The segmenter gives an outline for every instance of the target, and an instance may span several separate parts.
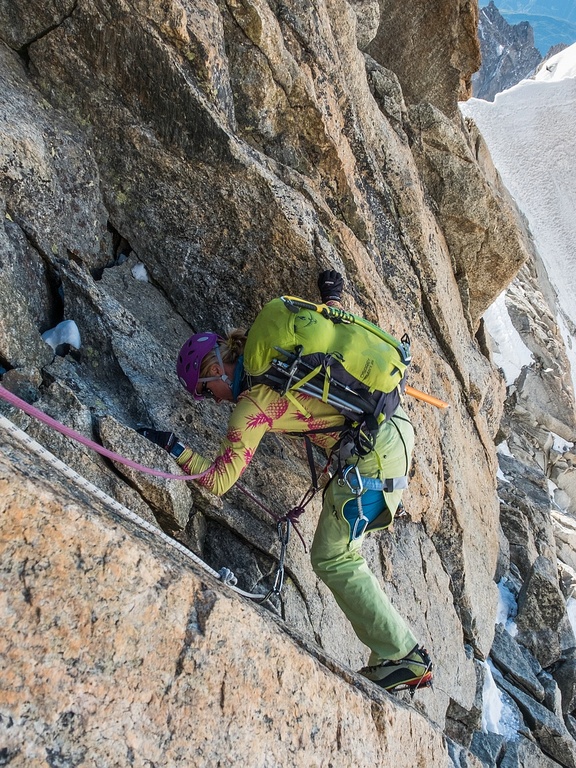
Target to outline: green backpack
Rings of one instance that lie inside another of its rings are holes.
[[[409,337],[405,336],[400,341],[366,320],[341,309],[316,304],[292,297],[283,296],[266,303],[249,330],[244,352],[244,367],[250,387],[262,382],[283,394],[302,410],[292,393],[300,391],[330,404],[357,427],[356,449],[362,456],[371,450],[379,424],[394,413],[400,402],[400,390],[405,371],[411,361]]]

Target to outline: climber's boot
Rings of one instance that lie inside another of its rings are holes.
[[[431,660],[426,650],[416,645],[413,650],[405,657],[399,660],[387,660],[375,665],[362,668],[359,673],[386,690],[391,691],[397,689],[409,689],[412,693],[419,688],[430,686],[433,678]]]

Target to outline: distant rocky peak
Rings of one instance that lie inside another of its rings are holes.
[[[472,77],[473,97],[493,101],[496,94],[513,86],[534,72],[543,59],[534,44],[534,34],[531,26],[527,21],[512,25],[505,20],[492,0],[488,6],[480,9],[478,31],[482,61],[481,69]]]

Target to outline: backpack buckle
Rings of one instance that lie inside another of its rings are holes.
[[[274,349],[287,358],[285,362],[275,359],[272,360],[272,365],[286,380],[278,390],[281,395],[285,395],[291,387],[294,381],[299,381],[301,377],[299,372],[303,348],[301,344],[295,348],[294,352],[290,352],[279,347]]]

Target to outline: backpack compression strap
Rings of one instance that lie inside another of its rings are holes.
[[[400,341],[385,331],[374,324],[354,314],[340,308],[329,306],[325,304],[319,304],[291,296],[282,296],[281,298],[287,308],[296,314],[300,309],[307,309],[318,313],[331,320],[335,323],[343,322],[357,325],[371,332],[395,348],[398,352],[403,363],[407,366],[411,363],[410,341],[408,336],[404,335]]]
[[[295,297],[282,295],[282,299],[289,310],[296,313],[299,309],[304,308],[319,313],[335,322],[346,322],[353,323],[373,332],[380,338],[395,346],[406,365],[411,362],[410,343],[406,334],[400,342],[377,326],[362,318],[339,308],[329,306],[325,304],[318,304]],[[448,409],[448,404],[440,399],[407,385],[405,391],[408,395],[441,409]]]

